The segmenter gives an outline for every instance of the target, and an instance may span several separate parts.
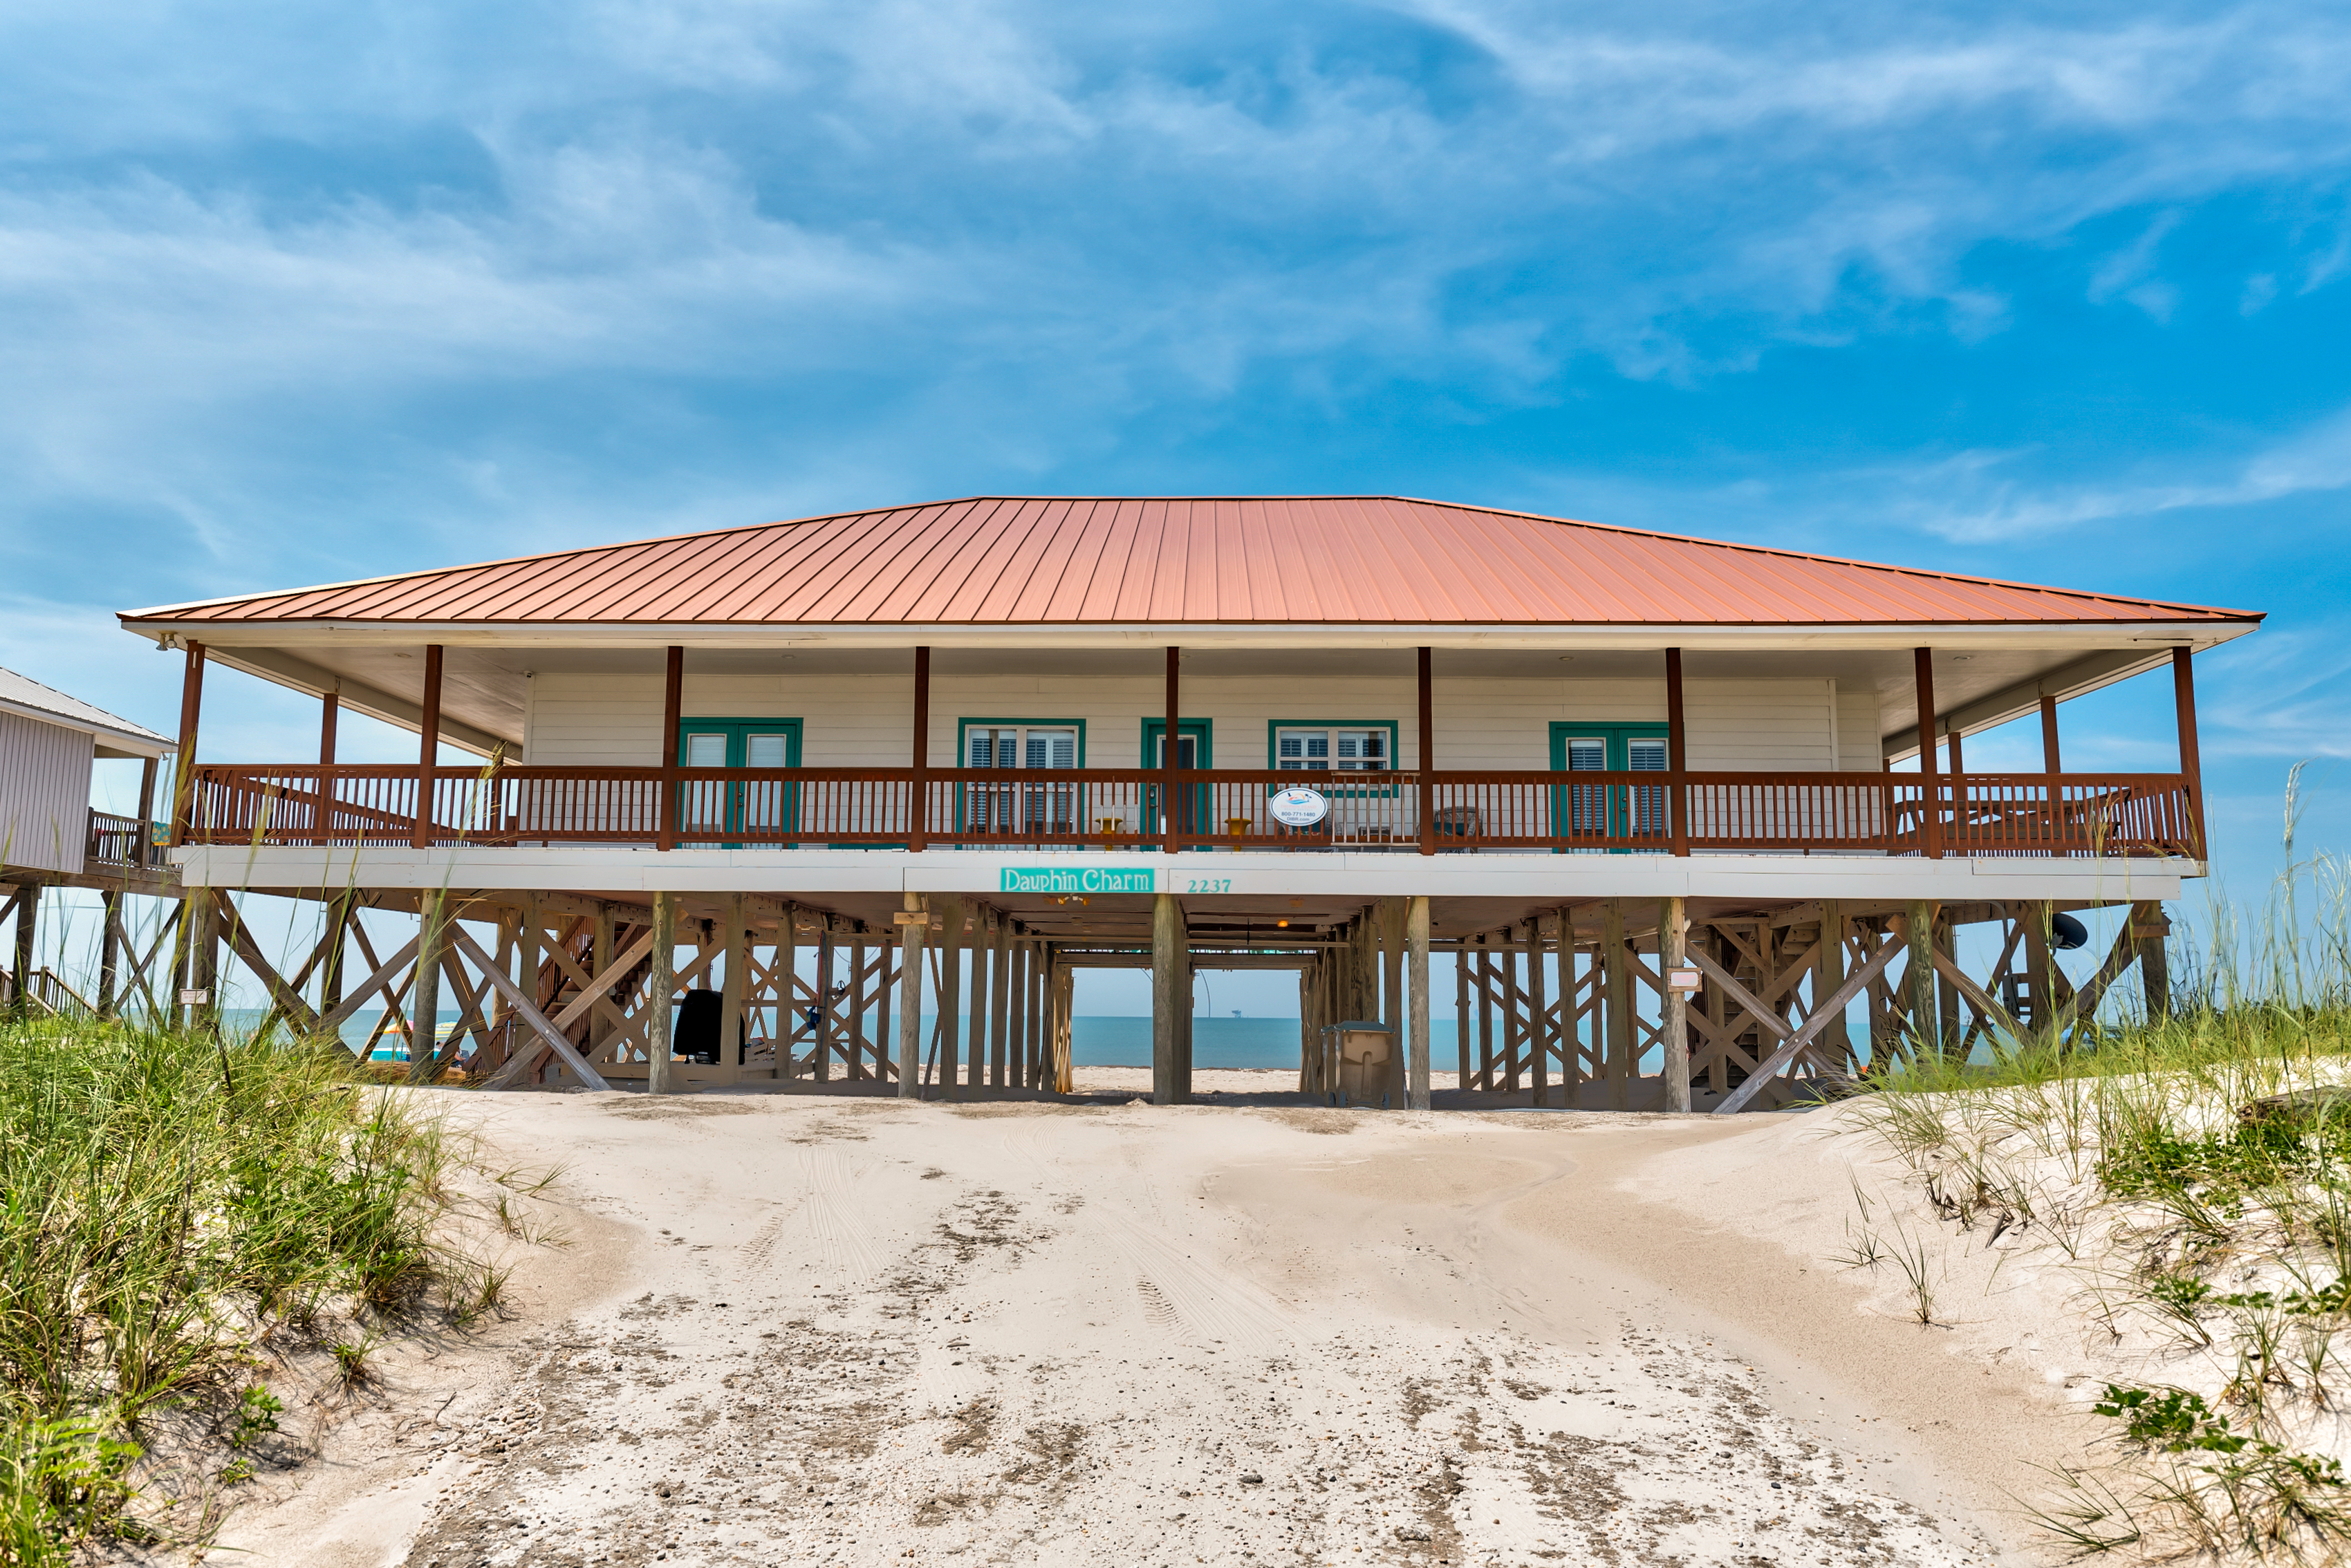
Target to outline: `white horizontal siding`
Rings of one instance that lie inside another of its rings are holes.
[[[0,712],[0,864],[78,874],[84,868],[94,741],[91,734]]]
[[[1548,768],[1551,722],[1664,723],[1664,681],[1437,680],[1433,690],[1438,767],[1468,770],[1531,770]],[[803,763],[812,767],[903,767],[910,762],[911,684],[897,675],[687,675],[682,694],[685,715],[702,717],[798,717],[803,721]],[[1844,713],[1834,683],[1825,679],[1690,680],[1685,693],[1691,768],[1732,770],[1824,770],[1855,764],[1855,742],[1840,739]],[[939,768],[956,764],[958,720],[977,718],[1083,721],[1089,766],[1123,768],[1141,765],[1142,719],[1159,713],[1165,687],[1153,678],[939,675],[932,684],[930,762]],[[1269,725],[1284,719],[1397,724],[1402,766],[1418,767],[1416,691],[1411,678],[1303,679],[1270,677],[1186,681],[1184,716],[1211,720],[1215,765],[1228,768],[1267,766]],[[538,765],[653,766],[663,760],[661,679],[656,676],[540,674],[531,684],[525,759]],[[1870,716],[1855,727],[1874,767],[1875,698],[1860,693]]]
[[[1878,703],[1875,690],[1840,686],[1836,692],[1839,769],[1875,772],[1881,771],[1883,761],[1880,739]]]

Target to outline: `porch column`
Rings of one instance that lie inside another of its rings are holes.
[[[1688,991],[1675,985],[1677,973],[1687,966],[1687,919],[1685,900],[1675,898],[1661,901],[1659,915],[1659,960],[1666,988],[1662,1005],[1664,1103],[1668,1113],[1690,1111],[1690,1064],[1688,1046]],[[1573,1011],[1565,999],[1573,994],[1562,979],[1562,1017]]]
[[[2195,855],[2200,859],[2208,855],[2200,772],[2200,760],[2192,674],[2192,649],[2177,645],[2171,650],[2179,765],[2189,796],[2189,828]]]
[[[2053,776],[2061,773],[2060,743],[2056,698],[2044,693],[2039,700],[2042,741],[2044,760],[2043,772]]]
[[[649,1010],[643,1034],[649,1063],[647,1092],[657,1096],[674,1092],[671,1058],[673,1051],[672,1030],[677,914],[677,897],[674,894],[656,893],[653,896],[652,967],[646,981],[643,1006]]]
[[[1431,1085],[1430,904],[1426,896],[1416,896],[1408,901],[1405,931],[1409,957],[1409,1051],[1405,1103],[1411,1110],[1426,1111],[1431,1108]]]
[[[894,916],[901,946],[897,1062],[897,1093],[900,1098],[921,1098],[923,957],[928,918],[921,895],[909,891],[904,894],[904,910]]]
[[[682,723],[682,681],[684,647],[673,644],[666,649],[663,727],[656,761],[661,770],[659,791],[661,820],[656,844],[661,851],[674,850],[676,846],[680,807],[678,764],[679,732]]]
[[[418,772],[411,845],[421,850],[433,842],[435,784],[434,776],[439,744],[444,649],[441,644],[426,645],[423,695],[421,706]]]
[[[1921,647],[1914,650],[1914,673],[1921,779],[1920,837],[1922,852],[1928,859],[1942,858],[1940,825],[1940,781],[1937,754],[1937,722],[1930,648]]]
[[[194,771],[204,670],[206,656],[204,643],[190,640],[186,644],[179,738],[175,760],[174,796],[169,843],[174,848],[186,842],[193,824]]]
[[[143,759],[138,809],[138,830],[131,859],[132,865],[142,868],[153,864],[156,859],[152,823],[159,769],[159,758],[152,756]]]
[[[1153,1010],[1154,1103],[1164,1105],[1176,1103],[1178,1056],[1180,1045],[1178,1008],[1189,1009],[1181,957],[1186,935],[1184,915],[1179,900],[1170,894],[1155,894],[1153,916]]]
[[[1687,765],[1682,650],[1669,647],[1665,653],[1667,693],[1671,852],[1679,858],[1690,854],[1688,811]]]
[[[332,841],[334,785],[327,771],[335,765],[340,703],[339,692],[331,688],[322,695],[319,757],[320,774],[317,780],[311,805],[312,823],[311,842],[323,846]]]
[[[913,727],[911,740],[911,766],[913,772],[910,803],[908,850],[918,852],[926,847],[928,832],[928,742],[929,738],[931,651],[926,645],[914,648]]]
[[[1418,718],[1419,822],[1420,853],[1432,856],[1437,851],[1435,807],[1435,747],[1433,708],[1432,649],[1426,646],[1418,647],[1416,664]]]
[[[2044,693],[2038,698],[2043,758],[2044,789],[2047,830],[2053,849],[2064,838],[2064,817],[2061,772],[2059,735],[2055,697]]]
[[[410,1009],[410,1034],[407,1081],[411,1083],[429,1082],[437,1051],[440,986],[446,941],[445,896],[438,890],[428,890],[419,897],[420,931]]]
[[[1165,771],[1161,801],[1164,821],[1164,850],[1171,854],[1178,850],[1178,817],[1176,795],[1176,776],[1180,752],[1180,648],[1169,645],[1165,650],[1165,727],[1163,741],[1163,768]]]

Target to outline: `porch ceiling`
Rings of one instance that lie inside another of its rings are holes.
[[[2154,637],[2128,645],[1937,645],[1938,706],[1968,734],[2029,712],[2044,692],[2064,701],[2168,663],[2173,639]],[[528,679],[537,672],[660,677],[665,661],[662,646],[455,645],[444,655],[444,740],[479,754],[521,747]],[[212,660],[314,696],[340,689],[343,705],[413,732],[419,727],[423,675],[423,644],[371,641],[306,643],[235,641],[253,629],[220,629],[230,641],[207,646]],[[1834,678],[1841,687],[1876,693],[1885,754],[1898,759],[1916,751],[1910,648],[1850,646],[1691,649],[1685,653],[1685,679]],[[1656,648],[1438,648],[1431,660],[1436,680],[1655,681],[1663,703],[1662,644]],[[1408,689],[1416,676],[1412,647],[1284,649],[1204,647],[1186,651],[1182,670],[1193,679],[1389,677]],[[1102,679],[1160,677],[1165,657],[1158,648],[1084,649],[1011,645],[940,648],[933,657],[934,680],[960,676],[1075,674]],[[686,674],[797,675],[894,674],[912,682],[912,654],[906,649],[856,647],[693,648],[684,655]]]

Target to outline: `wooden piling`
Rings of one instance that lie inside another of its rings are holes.
[[[673,893],[657,893],[653,894],[652,962],[641,1005],[648,1010],[643,1036],[648,1061],[647,1093],[656,1095],[673,1093],[673,1002],[675,987],[674,953],[677,937],[678,897]]]
[[[897,926],[901,952],[897,1052],[898,1097],[921,1098],[923,1035],[921,1026],[924,956],[927,928],[926,904],[921,895],[909,891],[903,895],[907,920]]]
[[[446,940],[444,896],[438,889],[426,892],[420,900],[420,936],[410,1016],[409,1061],[406,1076],[409,1083],[427,1082],[437,1055],[440,987]]]
[[[1605,989],[1604,1012],[1607,1076],[1607,1101],[1610,1110],[1626,1110],[1634,1065],[1635,1025],[1623,903],[1612,898],[1604,903],[1603,961]]]
[[[1178,1008],[1188,1013],[1188,984],[1181,970],[1184,917],[1179,902],[1173,894],[1155,894],[1153,934],[1153,998],[1154,1103],[1164,1105],[1176,1103],[1178,1054],[1180,1050]]]
[[[1411,897],[1406,905],[1405,936],[1409,988],[1409,1053],[1406,1087],[1406,1105],[1412,1110],[1430,1110],[1431,1041],[1430,973],[1430,904],[1426,896]]]
[[[1527,1007],[1530,1031],[1531,1082],[1533,1103],[1541,1107],[1549,1104],[1549,1070],[1550,1036],[1547,1004],[1548,988],[1544,972],[1546,954],[1540,916],[1529,920],[1525,925],[1528,964]]]
[[[1684,899],[1662,900],[1659,910],[1659,957],[1662,976],[1667,987],[1661,1008],[1664,1043],[1662,1070],[1667,1111],[1686,1113],[1691,1109],[1690,1061],[1688,1047],[1688,992],[1673,985],[1675,973],[1687,964],[1687,921]]]

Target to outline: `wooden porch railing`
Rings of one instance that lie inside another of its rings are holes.
[[[1166,841],[1169,810],[1179,847],[1289,851],[1526,851],[1671,853],[1678,836],[1693,850],[2024,856],[2197,855],[2189,788],[2181,775],[1965,775],[1802,772],[1634,773],[1502,771],[1357,773],[1128,769],[926,771],[900,768],[692,769],[518,767],[434,769],[426,840],[436,845],[659,844],[664,839],[664,780],[675,779],[674,842],[684,846],[904,847],[912,838],[918,787],[927,845],[1147,849]],[[209,765],[194,768],[186,841],[279,845],[390,845],[413,843],[419,770],[410,766]],[[1331,814],[1313,828],[1285,828],[1266,812],[1269,796],[1301,784],[1325,793]]]
[[[151,844],[149,826],[139,819],[93,810],[89,811],[85,859],[88,865],[105,870],[131,870],[152,865],[159,858]]]

